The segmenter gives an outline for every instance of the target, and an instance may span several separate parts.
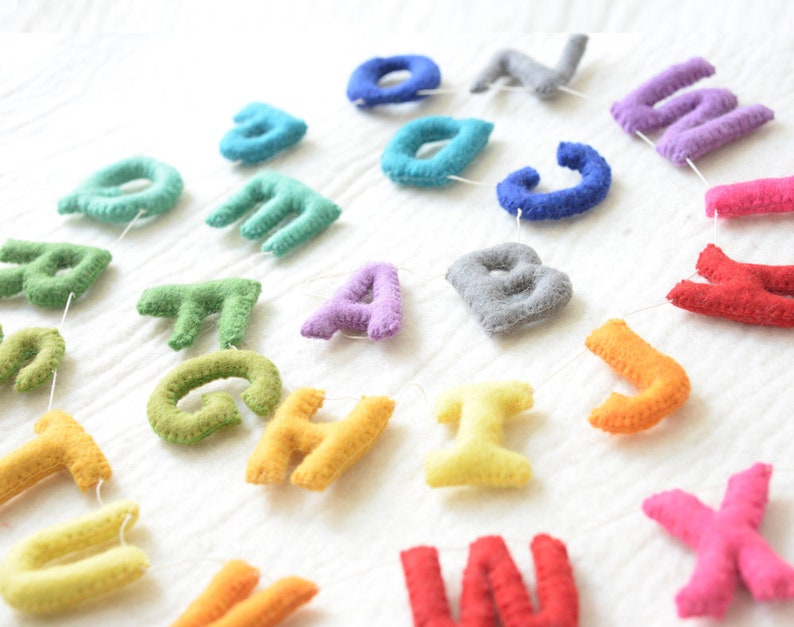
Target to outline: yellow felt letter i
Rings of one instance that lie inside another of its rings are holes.
[[[533,404],[532,388],[528,384],[514,381],[466,385],[448,390],[437,398],[435,411],[438,422],[458,425],[457,434],[453,448],[429,452],[425,462],[425,481],[432,487],[441,487],[465,485],[485,485],[499,487],[520,487],[526,484],[531,476],[531,468],[528,458],[500,446],[503,424],[507,418],[531,408]]]

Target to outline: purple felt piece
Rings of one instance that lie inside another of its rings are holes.
[[[703,89],[691,91],[671,99],[658,107],[654,108],[655,104],[702,79],[715,73],[715,68],[703,58],[695,57],[683,63],[672,66],[642,85],[611,107],[612,116],[627,133],[648,132],[669,126],[657,143],[657,152],[678,165],[686,164],[687,159],[694,159],[740,138],[773,118],[773,111],[762,105],[753,105],[736,109],[738,101],[734,94],[726,89]]]
[[[400,286],[397,268],[390,263],[369,263],[357,270],[344,285],[302,325],[301,334],[306,337],[322,339],[330,339],[336,331],[353,330],[367,333],[368,337],[374,341],[392,337],[400,330],[402,321],[402,306]],[[371,293],[371,301],[367,302],[367,298]]]

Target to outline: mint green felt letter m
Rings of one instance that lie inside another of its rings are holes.
[[[251,210],[256,210],[241,226],[240,233],[245,239],[256,240],[269,235],[262,246],[262,251],[282,256],[320,233],[339,217],[341,210],[337,205],[300,182],[273,171],[263,171],[251,178],[244,187],[230,196],[206,218],[206,223],[213,227],[224,227],[241,218]],[[292,221],[285,222],[292,216]]]

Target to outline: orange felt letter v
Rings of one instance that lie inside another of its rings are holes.
[[[590,334],[585,343],[588,349],[600,357],[615,371],[641,389],[640,393],[631,398],[613,391],[604,403],[592,411],[589,420],[592,425],[611,433],[634,433],[652,427],[663,418],[677,409],[687,400],[690,390],[690,382],[684,369],[671,357],[661,354],[631,330],[623,320],[612,319]]]
[[[267,589],[251,594],[259,580],[259,571],[242,561],[234,560],[228,562],[199,597],[195,600],[187,610],[171,627],[243,627],[247,626],[270,627],[279,623],[302,605],[306,603],[317,593],[318,589],[313,583],[298,577],[288,577],[280,579]]]

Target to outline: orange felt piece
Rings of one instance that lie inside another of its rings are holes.
[[[242,561],[232,560],[219,571],[208,586],[179,619],[171,627],[268,627],[276,625],[314,597],[318,591],[317,586],[310,581],[297,577],[282,578],[266,589],[251,595],[259,580],[259,571]]]
[[[674,359],[657,351],[629,328],[624,320],[612,319],[591,333],[585,342],[588,349],[602,359],[615,371],[627,379],[641,390],[636,396],[630,397],[615,392],[611,393],[605,402],[591,412],[589,420],[592,425],[611,433],[634,433],[650,428],[684,404],[690,393],[690,382],[685,371]]]

